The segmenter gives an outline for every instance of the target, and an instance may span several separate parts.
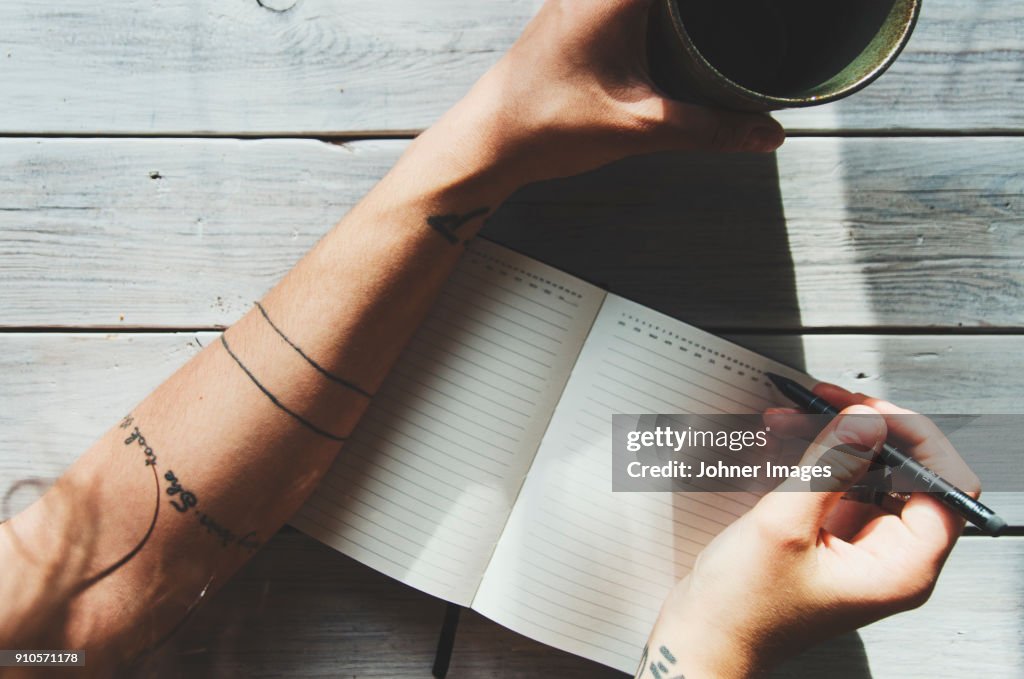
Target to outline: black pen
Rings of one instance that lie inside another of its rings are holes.
[[[910,478],[919,491],[934,493],[939,500],[976,526],[993,536],[998,536],[1007,525],[1005,521],[983,504],[904,453],[884,442],[879,452],[878,460],[890,468],[902,478]],[[806,412],[834,417],[839,414],[839,410],[822,398],[793,380],[771,373],[765,373],[782,394]]]

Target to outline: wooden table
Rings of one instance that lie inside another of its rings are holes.
[[[416,132],[429,124],[509,45],[540,3],[535,0],[360,3],[344,0],[112,0],[106,2],[22,0],[0,3],[0,486],[8,513],[26,502],[122,413],[241,314],[385,172]],[[815,375],[928,412],[1021,413],[1024,394],[1024,4],[1017,0],[926,0],[917,33],[898,64],[869,90],[836,105],[780,114],[792,137],[773,158],[658,156],[632,160],[590,175],[525,189],[488,225],[487,236],[636,300],[806,369]],[[390,580],[287,528],[149,664],[160,675],[427,677],[445,604]],[[928,605],[806,653],[775,676],[910,677],[956,676],[1017,677],[1024,675],[1024,501],[1012,492],[988,497],[1015,526],[1013,537],[962,539]],[[463,616],[452,663],[452,677],[611,677],[619,674],[534,643],[471,613]]]

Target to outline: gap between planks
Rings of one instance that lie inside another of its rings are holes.
[[[919,336],[1024,336],[1024,327],[1012,326],[1001,327],[897,326],[876,326],[779,327],[761,328],[718,326],[699,326],[701,330],[717,335],[767,335],[771,336],[788,335],[824,336],[832,335],[873,336],[877,335],[910,337]],[[210,326],[37,326],[0,326],[0,334],[112,334],[180,334],[204,332],[223,332],[230,325]]]
[[[346,143],[360,141],[389,140],[410,140],[422,133],[424,129],[404,130],[364,130],[342,131],[332,134],[273,131],[240,132],[224,131],[173,131],[157,133],[142,131],[100,132],[41,131],[37,132],[14,132],[0,131],[0,139],[37,138],[48,139],[208,139],[270,140],[277,139],[314,140],[330,143]],[[1024,128],[942,129],[911,128],[905,129],[831,129],[787,128],[786,133],[788,138],[955,138],[1024,137]]]

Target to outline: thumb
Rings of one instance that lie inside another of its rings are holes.
[[[778,148],[785,140],[785,132],[780,124],[767,115],[751,113],[740,113],[680,102],[660,96],[653,96],[643,101],[643,117],[654,124],[649,124],[650,134],[645,134],[646,152],[666,151],[771,152]]]
[[[885,420],[878,412],[868,406],[854,405],[845,409],[824,428],[809,446],[800,461],[801,466],[819,466],[826,470],[829,476],[815,479],[810,483],[803,482],[797,477],[791,477],[760,501],[754,511],[765,512],[764,517],[799,529],[801,535],[815,535],[846,490],[862,476],[886,438],[887,430]]]

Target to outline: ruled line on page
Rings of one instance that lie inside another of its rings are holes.
[[[520,351],[491,338],[469,329],[463,325],[450,322],[446,319],[443,327],[449,331],[463,337],[476,339],[500,350],[500,353],[514,355],[548,369],[552,368],[549,364],[531,354],[539,352],[552,356],[556,353],[527,342],[520,342],[524,345],[524,350]],[[425,327],[436,330],[437,320],[426,323]],[[443,333],[436,331],[443,336],[450,337],[447,333]],[[486,346],[480,347],[486,350]]]
[[[751,391],[743,386],[727,382],[721,378],[700,370],[694,366],[688,365],[652,348],[631,342],[622,337],[616,336],[616,338],[627,342],[631,345],[645,352],[655,355],[661,359],[668,361],[675,365],[698,373],[705,378],[720,382],[755,397],[760,402],[764,401],[763,395]],[[642,360],[628,354],[615,347],[610,347],[609,352],[622,355],[644,364]],[[655,368],[659,367],[649,363],[644,363],[650,367]]]
[[[437,372],[423,368],[423,364],[431,365],[439,370],[451,373],[455,373],[512,397],[526,404],[532,404],[533,400],[496,387],[474,375],[464,371],[440,360],[431,360],[417,346],[411,346],[406,350],[405,354],[419,359],[419,361],[409,361],[410,365],[396,368],[399,374],[409,374],[403,368],[415,368],[418,374],[441,380],[457,387],[463,388],[464,379],[459,381],[445,377]],[[482,366],[450,352],[445,352],[454,357],[478,367]],[[540,393],[537,389],[524,385],[518,385],[536,393]],[[468,389],[464,389],[465,393],[476,396],[477,392]],[[501,402],[488,399],[496,405],[506,407]]]
[[[517,577],[531,582],[533,586],[549,590],[554,595],[558,595],[573,599],[607,611],[628,617],[640,623],[648,624],[646,618],[631,613],[623,607],[615,607],[599,603],[591,598],[584,598],[552,587],[549,581],[538,579],[528,572],[516,570]],[[587,587],[590,591],[607,598],[613,598],[628,605],[634,603],[629,599],[615,596],[603,591]],[[647,610],[642,610],[641,614],[646,614]]]
[[[615,596],[631,599],[630,623],[643,618],[646,609],[652,622],[666,592],[690,569],[701,549],[757,500],[754,493],[613,493],[611,489],[611,416],[616,413],[697,415],[715,423],[715,415],[759,411],[772,401],[759,376],[777,364],[618,297],[609,294],[590,333],[476,597],[473,608],[522,633],[628,672],[634,669],[648,630],[638,628],[635,647],[610,646],[602,634],[629,626],[606,597]],[[526,575],[535,589],[541,582],[553,594],[537,597],[507,583],[523,582]],[[644,331],[624,337],[621,331],[624,313]]]
[[[456,486],[446,482],[452,488],[463,488],[465,493],[472,494],[480,480],[479,478],[467,476],[463,471],[444,464],[445,460],[436,457],[421,456],[414,450],[374,431],[370,426],[361,425],[364,435],[375,438],[389,445],[382,447],[367,446],[374,452],[376,458],[390,458],[407,468],[416,468],[414,463],[419,459],[429,459],[432,467],[442,469],[450,475],[450,479],[461,479],[460,485]],[[434,484],[421,486],[425,489],[434,488]],[[437,479],[433,476],[418,470],[431,478]],[[347,450],[352,447],[351,442],[346,446]],[[346,456],[339,456],[344,460]],[[341,468],[340,464],[334,466]]]
[[[628,509],[633,513],[640,512],[648,514],[645,519],[655,522],[648,527],[653,537],[662,534],[670,537],[677,536],[678,528],[685,532],[696,531],[702,534],[703,539],[713,538],[723,528],[741,515],[749,507],[741,507],[742,511],[726,509],[721,505],[701,503],[707,507],[706,513],[699,516],[687,516],[687,520],[673,516],[668,516],[661,510],[663,505],[671,505],[671,494],[666,494],[666,502],[659,502],[655,499],[633,499],[633,495],[619,494],[615,498],[621,498],[615,508],[601,507],[592,509],[596,513],[586,515],[598,518],[598,524],[603,525],[610,524],[622,519],[622,514],[615,509],[624,505],[629,505]],[[606,487],[596,487],[577,477],[578,473],[569,473],[567,471],[560,474],[564,479],[565,487],[573,494],[581,496],[590,496],[607,491]],[[583,469],[573,469],[572,472],[583,472]],[[689,540],[686,535],[678,537]],[[558,503],[546,495],[552,501]]]
[[[419,351],[413,352],[422,356],[422,351],[423,347],[432,348],[442,352],[460,361],[467,363],[483,370],[492,377],[505,380],[511,383],[524,388],[537,394],[541,391],[537,386],[532,386],[516,380],[504,374],[492,371],[489,367],[477,360],[473,360],[466,356],[431,342],[421,337],[415,345],[419,347]],[[472,350],[472,347],[463,343],[459,343],[463,346]],[[516,366],[509,364],[512,368]],[[439,363],[435,365],[443,365]]]
[[[417,368],[417,374],[413,374],[401,369],[392,370],[392,376],[402,378],[435,392],[441,397],[458,403],[476,408],[475,404],[462,400],[449,389],[443,388],[445,383],[460,388],[459,394],[464,398],[470,398],[481,399],[499,407],[507,414],[514,414],[526,419],[530,417],[529,413],[517,409],[506,403],[469,388],[463,379],[461,385],[449,378],[427,369]],[[492,415],[488,410],[480,410],[496,418],[500,416]],[[432,378],[431,382],[424,381],[424,378]]]
[[[651,511],[651,519],[659,519],[662,524],[672,525],[672,529],[660,526],[651,526],[649,530],[653,534],[647,538],[651,550],[646,550],[653,555],[659,553],[664,556],[666,549],[680,552],[689,557],[695,557],[700,548],[701,540],[710,540],[716,533],[714,526],[696,525],[674,518],[670,518]],[[560,508],[561,513],[559,519],[576,529],[581,529],[596,516],[581,510],[551,496],[547,496],[546,501]],[[660,534],[672,539],[677,538],[677,530],[681,529],[687,534],[678,538],[698,546],[696,551],[673,545],[671,541],[663,542],[657,539]],[[600,525],[606,527],[617,522],[615,512],[610,512],[603,516]],[[627,541],[615,541],[619,546],[626,550],[633,550],[632,543]],[[643,511],[643,503],[639,503],[629,509],[634,512]],[[695,531],[701,533],[696,540],[689,536]],[[725,527],[725,523],[716,522],[718,530]],[[569,517],[570,514],[578,514],[581,518],[577,520]],[[543,526],[548,525],[540,520],[536,525]]]
[[[687,399],[692,400],[712,408],[720,409],[723,400],[743,408],[747,408],[748,404],[736,400],[716,391],[710,391],[719,402],[713,405],[695,397],[692,391],[684,391],[665,384],[644,374],[644,381],[672,392]],[[703,394],[709,391],[702,383],[678,375],[675,379]],[[635,375],[641,374],[631,368],[624,366],[610,360],[606,360],[603,365]]]
[[[530,341],[522,337],[472,316],[452,307],[448,302],[447,298],[440,298],[435,307],[444,311],[447,317],[456,316],[466,320],[468,324],[492,331],[502,337],[516,343],[521,344],[550,356],[556,356],[556,352],[551,349]],[[451,323],[451,327],[459,329],[503,348],[507,347],[492,340],[487,336],[464,326]],[[561,343],[558,339],[550,338],[556,345]]]
[[[692,425],[694,420],[705,422],[712,427],[724,425],[710,416],[688,413],[679,413],[677,414],[659,416],[659,422],[666,424],[675,424],[682,428]],[[588,409],[579,409],[578,415],[593,419],[599,422],[603,429],[598,430],[593,423],[584,422],[577,417],[577,423],[583,428],[590,432],[604,434],[611,420],[612,415],[620,413],[608,412],[599,415]],[[738,463],[745,463],[749,461],[742,451],[722,450],[719,454],[723,460],[727,459],[734,460]],[[678,418],[680,414],[688,417],[684,419]],[[723,426],[731,426],[729,422]]]
[[[384,395],[384,400],[399,407],[421,415],[436,422],[446,422],[453,430],[486,443],[492,443],[485,437],[488,433],[512,443],[518,442],[518,435],[495,429],[493,425],[486,425],[481,423],[467,414],[441,404],[436,400],[428,399],[418,393],[394,384],[391,390]],[[470,413],[495,419],[499,424],[506,424],[512,426],[513,423],[505,422],[492,413],[482,410],[471,404],[467,404],[454,399],[450,399]],[[459,422],[463,426],[468,425],[479,428],[484,435],[482,439],[451,424],[447,414]],[[431,408],[446,414],[436,416],[427,411]],[[413,403],[422,406],[414,408]]]
[[[622,559],[621,553],[615,550],[598,547],[596,542],[588,542],[580,538],[581,533],[571,532],[539,521],[537,526],[557,535],[559,542],[543,538],[538,530],[534,535],[540,540],[559,547],[563,546],[565,540],[605,555],[613,561]],[[597,539],[605,537],[593,531],[587,530],[583,524],[569,520],[563,520],[566,526],[583,533],[592,535]],[[638,564],[643,568],[647,569],[660,576],[669,576],[673,574],[669,571],[645,564]],[[695,557],[697,552],[688,552],[680,548],[675,548],[677,552],[682,552],[685,556]],[[631,545],[620,542],[614,542],[620,547],[624,546],[634,551]],[[567,552],[579,556],[579,552],[571,552]]]
[[[360,533],[378,545],[405,557],[415,559],[416,555],[401,548],[383,539],[378,531],[368,532],[362,527],[354,525],[344,520],[339,522],[333,513],[329,513],[319,506],[318,501],[314,500],[303,507],[303,512],[306,517],[312,520],[323,530],[327,532],[354,542],[351,538],[351,530]],[[431,562],[422,562],[428,567],[452,577],[458,577],[462,574],[455,570],[448,569]],[[371,551],[365,541],[355,542],[362,548]],[[388,560],[395,564],[402,563],[391,558]],[[317,513],[326,520],[315,518]],[[343,532],[338,528],[345,528],[350,530]]]
[[[370,423],[377,424],[385,428],[400,428],[401,433],[411,440],[416,448],[423,449],[419,452],[433,451],[445,457],[456,461],[461,465],[467,466],[496,478],[500,477],[500,471],[491,470],[471,461],[465,456],[457,456],[424,439],[405,432],[409,427],[414,427],[434,436],[447,444],[457,445],[448,437],[443,434],[437,433],[404,417],[396,417],[400,421],[397,425],[380,417],[381,413],[390,414],[385,408],[375,408],[364,415],[364,419]],[[484,456],[486,461],[501,467],[507,467],[509,462]],[[476,450],[459,445],[472,457],[478,454]]]
[[[429,323],[425,323],[420,330],[432,333],[445,339],[475,354],[497,362],[531,377],[542,383],[547,381],[546,376],[531,371],[513,362],[514,358],[506,354],[507,358],[497,358],[502,354],[489,348],[479,346],[479,343],[464,335],[462,340],[457,336],[440,332]],[[521,357],[523,355],[515,352],[507,352]],[[541,366],[550,368],[549,364]]]
[[[724,399],[731,403],[744,408],[750,408],[752,404],[756,404],[760,407],[771,405],[772,401],[765,395],[750,391],[745,384],[730,384],[712,372],[703,369],[703,361],[693,365],[688,365],[650,347],[645,347],[624,337],[615,335],[614,339],[629,347],[639,349],[655,355],[679,368],[684,368],[698,376],[693,380],[676,374],[677,378],[693,386],[702,392],[709,392],[718,398]],[[709,382],[715,382],[723,385],[734,391],[741,391],[755,400],[733,398],[711,387]],[[643,362],[611,345],[607,351],[626,356],[637,362]],[[651,363],[646,365],[656,369]]]
[[[428,422],[446,425],[451,431],[479,442],[506,453],[512,454],[512,451],[483,436],[473,434],[462,428],[464,422],[479,427],[495,435],[513,443],[517,443],[519,438],[479,424],[449,408],[445,408],[437,404],[428,402],[430,406],[443,410],[459,420],[461,426],[455,426],[448,417],[436,417],[423,409],[415,407],[409,401],[413,399],[405,399],[388,392],[383,394],[380,400],[386,403],[393,404],[394,408],[385,408],[384,412],[397,415],[398,409],[416,414],[426,418]],[[423,401],[418,397],[414,398],[418,401]]]
[[[688,500],[692,504],[699,504],[703,506],[702,513],[697,518],[715,523],[720,530],[747,511],[749,507],[749,493],[691,493]],[[603,491],[608,489],[612,483],[610,473],[601,474],[593,465],[578,465],[571,468],[572,473],[578,480],[586,477],[599,480],[602,485],[590,484],[589,491]],[[672,496],[669,492],[652,496],[645,499],[640,509],[656,505],[672,505]],[[568,444],[566,449],[584,456],[592,453]],[[674,518],[675,523],[681,527],[700,527]],[[733,497],[747,498],[746,503],[733,499]],[[623,495],[622,502],[629,502],[629,495]],[[722,514],[723,520],[716,519],[713,515]]]
[[[457,282],[453,282],[451,287],[447,288],[446,298],[464,303],[490,313],[494,313],[494,304],[486,305],[482,301],[497,303],[508,307],[507,311],[514,311],[528,317],[531,321],[522,321],[523,327],[535,331],[532,327],[524,324],[535,322],[543,323],[550,333],[552,329],[567,333],[568,328],[545,317],[540,313],[535,313],[518,306],[507,304],[496,297],[462,286],[470,296],[466,297],[456,294],[455,290],[460,287]]]
[[[541,614],[547,614],[552,620],[574,625],[575,629],[585,631],[611,641],[617,644],[624,644],[621,635],[613,634],[614,630],[631,634],[637,634],[641,631],[607,619],[597,619],[578,609],[561,606],[555,609],[559,612],[553,615],[550,612],[550,600],[542,600],[529,590],[519,588],[521,596],[516,603]],[[581,624],[576,621],[582,619],[587,619],[600,624]],[[525,601],[533,601],[544,608],[538,608]],[[513,580],[510,584],[514,588],[518,587]]]
[[[451,295],[444,295],[437,300],[436,307],[447,314],[451,314],[472,320],[477,324],[496,331],[509,332],[504,329],[483,320],[485,318],[506,323],[511,323],[517,327],[517,332],[525,330],[532,336],[538,336],[556,345],[561,344],[561,340],[556,337],[546,334],[536,328],[497,314],[492,309],[468,302],[464,302],[483,312],[483,314],[470,315],[463,310],[457,308],[450,300]],[[539,347],[516,335],[511,335],[524,343]],[[548,352],[554,354],[553,350]]]
[[[529,415],[520,411],[512,410],[506,406],[502,406],[505,417],[500,416],[488,410],[483,409],[474,404],[436,386],[410,376],[405,373],[393,372],[393,377],[402,379],[392,379],[392,385],[397,390],[419,400],[423,400],[437,404],[437,399],[428,399],[407,385],[411,383],[436,394],[446,401],[451,401],[477,414],[493,420],[497,423],[506,425],[523,431],[524,425],[511,421],[510,414],[518,415],[520,419],[524,418],[528,419]],[[466,389],[467,393],[472,394],[479,398],[488,399]],[[449,409],[444,409],[449,412],[455,412]]]
[[[630,380],[625,378],[612,376],[602,372],[598,372],[597,377],[603,378],[625,388],[644,394],[650,395],[649,386],[662,386],[655,382],[644,379],[645,384],[637,384],[637,380]],[[715,407],[708,403],[692,396],[687,396],[688,401],[694,401],[710,408]],[[656,399],[665,405],[675,407],[680,407],[660,398]],[[631,377],[640,377],[635,373],[631,373]],[[601,366],[606,369],[609,365],[605,363]]]
[[[598,445],[602,444],[607,435],[606,431],[595,429],[593,425],[583,421],[578,416],[574,421],[579,430],[585,431],[595,434],[599,437],[597,441],[594,441],[594,445]],[[716,479],[716,485],[725,486],[723,492],[730,492],[727,488],[733,488],[735,492],[745,492],[752,486],[758,485],[749,482],[746,484],[735,482],[730,479]],[[721,459],[735,460],[739,463],[746,463],[750,461],[743,457],[738,453],[725,451],[718,453]],[[679,422],[676,418],[671,417],[666,417],[665,423]],[[580,410],[577,414],[590,414],[585,411]],[[603,421],[607,422],[610,421],[610,416]],[[693,485],[697,485],[700,483],[694,480]],[[709,421],[708,418],[701,417],[702,420]]]
[[[395,578],[462,605],[469,605],[568,376],[606,293],[575,278],[483,240],[471,244],[422,325],[417,330],[331,469],[303,511],[312,514],[321,527],[306,523],[318,539]]]
[[[333,527],[333,522],[329,516],[326,522],[317,519],[315,514],[318,510],[311,508],[308,512],[304,506],[294,520],[295,527],[309,533],[315,532],[335,535],[337,539],[351,543],[360,550],[372,553],[377,557],[398,567],[402,567],[402,562],[393,559],[382,553],[376,552],[367,546],[352,541],[344,534],[336,532]],[[446,587],[450,586],[450,582],[443,580],[435,580],[436,584]],[[304,524],[309,524],[315,528],[307,528]]]
[[[468,534],[459,532],[448,525],[442,525],[443,530],[453,532],[463,541],[444,537],[441,530],[435,532],[424,529],[403,517],[387,510],[391,508],[398,509],[400,514],[401,507],[387,500],[383,503],[370,503],[354,495],[354,499],[345,498],[346,518],[347,525],[369,524],[378,528],[377,535],[382,531],[417,548],[421,548],[429,541],[443,542],[447,547],[444,559],[431,561],[436,564],[440,561],[458,564],[472,548],[464,541]],[[342,506],[331,494],[325,493],[316,497],[311,504],[322,509],[326,513],[333,514],[335,508]],[[426,541],[419,540],[409,535],[410,530],[425,536]],[[325,509],[325,505],[331,505],[331,510]],[[457,571],[452,573],[458,575]]]
[[[539,628],[549,633],[575,641],[591,648],[594,655],[586,653],[579,653],[585,657],[598,657],[605,654],[609,651],[604,644],[592,640],[588,637],[575,636],[564,631],[567,627],[561,626],[544,625],[531,618],[525,618],[508,606],[502,607],[499,603],[498,610],[507,615],[527,623],[531,632],[524,632],[522,627],[513,623],[506,625],[511,629],[531,637],[545,635],[537,635],[533,630]],[[623,646],[630,646],[629,641],[619,640]],[[551,645],[560,646],[553,642]]]
[[[411,507],[399,500],[409,491],[404,484],[397,485],[382,481],[368,474],[364,474],[363,479],[372,479],[383,488],[375,489],[367,482],[354,482],[331,475],[325,477],[323,483],[325,487],[334,490],[340,497],[346,493],[358,496],[360,491],[371,494],[385,504],[374,503],[374,506],[380,507],[385,514],[394,518],[398,518],[386,511],[388,505],[394,506],[400,512],[413,510],[419,512],[425,521],[430,522],[430,518],[424,508],[434,509],[439,518],[447,516],[448,512],[447,508],[417,497],[414,502],[417,506]],[[462,516],[452,518],[459,523],[465,524],[473,528],[482,528],[480,524]],[[450,524],[444,524],[443,529],[452,531],[464,537],[473,531],[461,531],[456,527]]]
[[[453,290],[462,290],[468,293],[470,297],[461,297],[450,291],[449,297],[453,299],[465,300],[468,299],[472,300],[477,298],[489,300],[491,302],[507,307],[509,311],[514,311],[563,332],[567,332],[568,328],[553,320],[541,314],[539,310],[535,313],[509,303],[493,295],[483,292],[478,289],[467,284],[461,283],[457,276],[450,279],[450,284]]]
[[[535,305],[562,316],[567,319],[572,319],[572,314],[545,303],[535,298],[526,296],[518,291],[504,286],[499,283],[494,285],[493,281],[468,270],[464,270],[459,272],[454,276],[457,281],[462,277],[472,278],[478,281],[492,284],[494,289],[500,290],[523,300],[531,304]]]
[[[369,479],[377,479],[382,483],[386,482],[370,473],[377,472],[397,480],[389,485],[397,492],[412,496],[421,506],[432,507],[431,500],[435,497],[433,493],[439,484],[456,491],[460,490],[460,486],[452,483],[450,479],[445,479],[412,465],[404,465],[398,460],[399,472],[387,463],[396,459],[386,452],[372,447],[367,452],[355,447],[348,447],[346,457],[362,460],[363,475]],[[483,525],[466,516],[458,516],[458,520],[482,529]],[[484,495],[472,493],[470,488],[467,495],[474,495],[481,504],[490,500]],[[427,485],[415,479],[410,472],[430,480]],[[430,471],[451,471],[439,465],[433,465]],[[346,483],[354,483],[349,479],[342,479]],[[421,495],[413,495],[418,491],[422,491]],[[325,478],[332,478],[329,473]],[[427,498],[421,497],[426,494]],[[441,508],[442,512],[447,511]]]
[[[561,549],[556,552],[550,551],[533,550],[533,556],[538,557],[558,565],[563,571],[574,571],[577,575],[573,576],[573,582],[583,579],[598,580],[602,582],[607,586],[613,586],[624,592],[630,592],[634,595],[645,597],[651,602],[659,599],[660,595],[633,587],[628,584],[624,586],[618,579],[605,577],[592,569],[581,567],[578,561],[558,558],[567,555]],[[565,574],[556,575],[556,581],[560,581],[564,584],[569,581]]]
[[[549,583],[557,582],[564,575],[541,564],[529,554],[524,554],[522,559],[514,566],[517,577],[524,577],[528,575],[535,580],[534,573],[543,573],[554,578],[539,580],[553,586]],[[607,582],[600,588],[583,584],[582,580],[577,580],[577,586],[593,593],[595,599],[611,599],[625,603],[639,609],[641,613],[649,611],[648,607],[638,604],[635,597],[624,595],[618,588],[609,588]],[[561,564],[572,570],[571,565]],[[587,575],[584,571],[577,571],[582,574]]]

